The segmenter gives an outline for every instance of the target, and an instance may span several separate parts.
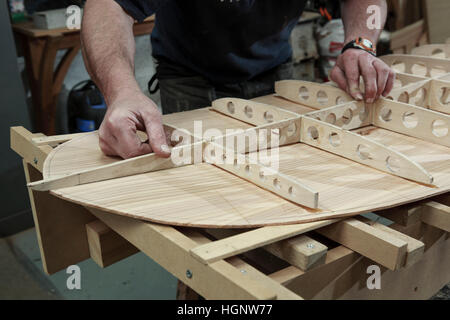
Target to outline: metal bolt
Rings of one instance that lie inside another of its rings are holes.
[[[190,279],[191,279],[193,275],[191,271],[188,269],[186,272],[186,277]]]
[[[315,247],[316,246],[312,243],[308,243],[307,246],[307,248],[311,249]]]
[[[38,159],[35,157],[33,160],[34,164],[37,164],[38,163]]]

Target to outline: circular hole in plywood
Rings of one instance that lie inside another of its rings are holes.
[[[326,122],[334,125],[335,124],[337,119],[336,120],[336,115],[333,113],[331,113],[327,115],[325,120]]]
[[[238,160],[236,157],[233,162],[233,164],[236,169],[239,168]]]
[[[305,100],[305,101],[309,99],[309,92],[307,88],[303,86],[301,87],[300,87],[299,91],[299,95],[300,99]]]
[[[247,165],[245,167],[245,172],[248,174],[250,174],[250,167],[251,166]]]
[[[424,106],[426,99],[427,94],[427,90],[425,88],[421,88],[416,94],[414,98],[414,104],[418,106]]]
[[[449,127],[447,123],[443,120],[441,120],[440,119],[432,122],[432,133],[437,137],[441,138],[447,136],[449,132]]]
[[[310,126],[307,131],[308,135],[308,137],[312,140],[317,140],[319,137],[319,133],[316,127],[312,126]]]
[[[435,58],[445,59],[446,58],[445,54],[443,50],[439,48],[438,48],[434,50],[433,50],[431,55]]]
[[[273,122],[274,121],[274,117],[272,113],[270,111],[266,111],[265,113],[264,111],[264,120],[269,123]]]
[[[295,133],[297,129],[297,127],[295,123],[293,123],[289,125],[287,129],[287,136],[290,137],[295,134]]]
[[[265,180],[265,177],[264,172],[262,169],[259,173],[259,176],[261,180]]]
[[[411,129],[417,127],[419,120],[418,116],[413,112],[411,111],[407,111],[403,114],[402,119],[403,124],[406,128],[410,128]]]
[[[439,100],[442,105],[446,106],[450,105],[450,87],[445,87],[441,88],[439,92],[440,92],[440,96]]]
[[[329,136],[329,143],[334,147],[338,147],[341,143],[340,137],[338,133],[334,132],[331,132]]]
[[[353,113],[352,109],[348,108],[344,113],[342,117],[342,122],[346,125],[347,125],[352,121],[353,117]]]
[[[406,67],[404,62],[393,61],[395,62],[392,64],[392,68],[397,72],[405,73],[404,72],[406,71]]]
[[[317,102],[322,105],[326,105],[328,102],[328,97],[325,91],[321,90],[319,91],[318,91],[317,95],[316,99],[317,97]]]
[[[379,118],[381,118],[379,119],[385,122],[389,122],[392,121],[392,110],[390,108],[384,107],[383,107],[380,112]]]
[[[288,189],[288,193],[292,196],[294,193],[294,189],[291,185]]]
[[[390,156],[389,155],[386,159],[386,166],[388,169],[390,171],[394,173],[398,172],[400,169],[400,165],[398,160]]]
[[[425,64],[423,63],[415,63],[411,68],[412,73],[416,75],[422,76],[426,76],[427,74],[427,68]]]
[[[336,105],[339,105],[347,102],[347,99],[343,98],[342,96],[338,96],[336,99]]]
[[[253,114],[253,110],[250,106],[246,105],[248,106],[245,106],[244,111],[245,115],[249,118],[252,118]]]
[[[398,99],[399,102],[405,103],[409,103],[409,96],[408,92],[404,91],[406,92],[401,93],[401,94]]]
[[[281,184],[280,182],[276,177],[273,181],[273,186],[278,189],[281,189]]]
[[[363,144],[359,144],[356,151],[361,160],[364,160],[371,159],[370,148],[367,146]]]
[[[235,112],[235,108],[234,103],[230,101],[230,102],[227,103],[227,108],[230,114],[234,114]]]

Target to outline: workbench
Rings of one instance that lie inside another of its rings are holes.
[[[39,192],[30,188],[29,193],[45,272],[51,274],[91,257],[100,267],[106,267],[139,251],[143,252],[179,279],[185,285],[180,285],[179,298],[196,298],[195,292],[208,299],[428,299],[450,281],[450,192],[431,194],[406,204],[390,205],[376,211],[369,219],[352,212],[352,216],[330,215],[325,219],[316,213],[314,221],[290,224],[247,228],[223,228],[174,226],[151,222],[149,216],[140,217],[115,213],[105,205],[105,211],[87,203],[83,206],[75,200],[75,188]],[[383,57],[386,62],[396,68],[402,65],[403,71],[398,73],[396,87],[389,98],[395,106],[409,108],[417,113],[423,112],[430,107],[436,110],[432,115],[448,114],[448,69],[432,76],[427,68],[447,66],[448,48],[444,45],[437,47],[422,47],[417,49],[414,57],[398,55]],[[45,160],[49,154],[55,155],[54,147],[61,149],[92,134],[53,136],[32,133],[21,127],[13,127],[11,131],[11,146],[23,159],[27,183],[43,179]],[[322,103],[318,99],[309,106],[281,98],[284,93],[279,89],[279,94],[256,98],[260,102],[298,114],[312,112],[311,106]],[[209,107],[191,112],[164,116],[163,121],[178,125],[203,117],[212,112]],[[369,289],[367,283],[374,265],[379,267],[381,272],[381,290]],[[425,69],[422,76],[415,74],[410,58],[416,63],[423,61]],[[338,89],[321,87],[333,102],[346,96],[336,98],[331,94]],[[438,104],[432,101],[431,93],[443,91],[443,97]],[[438,50],[443,57],[430,59]],[[380,223],[381,218],[389,219],[390,225]],[[403,101],[411,105],[397,104],[393,101]],[[267,193],[267,198],[274,199],[275,195]],[[422,190],[435,190],[424,186]],[[297,95],[292,100],[304,98]],[[388,99],[382,103],[389,105]]]
[[[73,29],[63,28],[47,30],[34,28],[32,22],[12,23],[12,27],[21,51],[24,55],[32,97],[34,116],[35,114],[35,129],[40,132],[50,135],[55,134],[55,122],[57,98],[61,90],[66,75],[73,61],[80,49],[80,29]],[[154,26],[154,15],[141,23],[135,23],[134,28],[134,32],[135,36],[151,34]],[[67,50],[59,63],[55,67],[56,57],[58,50]]]

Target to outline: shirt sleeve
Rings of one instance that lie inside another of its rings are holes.
[[[164,0],[115,0],[125,11],[137,21],[141,22],[148,17],[155,13],[158,8]]]

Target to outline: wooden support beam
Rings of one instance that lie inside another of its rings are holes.
[[[425,223],[434,227],[445,231],[450,233],[450,207],[446,205],[437,202],[431,201],[422,205],[422,209],[421,220]]]
[[[293,225],[265,227],[256,229],[240,234],[193,248],[191,250],[191,254],[200,261],[205,264],[209,264],[219,260],[234,256],[253,249],[261,247],[282,240],[334,223],[337,220],[324,220],[322,221]]]
[[[27,130],[23,127],[10,127],[10,143],[11,149],[21,156],[25,161],[30,164],[42,173],[45,158],[46,160],[47,156],[53,149],[49,146],[36,146],[31,143],[31,140],[36,137],[43,136],[40,134],[33,134]]]
[[[407,242],[387,232],[370,226],[353,218],[351,218],[317,230],[317,232],[349,248],[374,261],[392,270],[398,270],[404,263],[408,245]]]
[[[89,245],[89,249],[91,257],[100,267],[104,268],[128,257],[140,251],[118,234],[111,229],[100,220],[96,220],[86,224],[87,237]]]
[[[448,147],[450,147],[450,115],[448,115],[403,103],[391,101],[386,99],[380,99],[374,103],[374,109],[373,124],[379,127],[403,134],[423,140]]]
[[[197,158],[201,161],[202,157],[204,142],[197,142],[192,144],[177,146],[172,149],[172,156],[168,158],[162,158],[153,153],[125,160],[119,161],[106,165],[98,167],[92,169],[84,170],[60,177],[52,178],[30,183],[28,186],[37,191],[45,191],[68,187],[117,178],[176,167],[194,164]],[[176,154],[181,161],[174,161]]]
[[[316,119],[321,121],[326,122],[339,127],[343,129],[350,130],[357,129],[372,124],[372,108],[366,108],[365,103],[363,102],[358,102],[354,101],[356,102],[351,102],[340,105],[327,108],[305,114],[304,117],[308,117]]]
[[[405,103],[414,104],[414,105],[427,108],[429,103],[431,80],[425,80],[409,84],[403,87],[394,89],[390,92],[389,96],[386,99],[400,102]]]
[[[321,84],[298,80],[284,80],[275,82],[275,90],[276,94],[291,101],[316,109],[321,109],[353,101],[354,99],[344,91],[328,84]]]
[[[372,221],[368,219],[362,217],[358,217],[358,221],[359,220],[377,229],[385,232],[393,236],[406,242],[407,243],[406,254],[403,261],[402,261],[400,266],[409,267],[418,262],[423,256],[425,248],[425,244],[424,243],[398,231],[390,227],[377,222]]]
[[[236,299],[260,299],[264,300],[277,298],[277,294],[272,289],[267,287],[260,281],[256,281],[248,277],[234,266],[225,261],[218,261],[214,264],[206,265],[191,257],[190,250],[198,246],[197,242],[186,236],[172,227],[149,223],[130,218],[103,212],[97,209],[89,208],[92,213],[112,229],[126,239],[136,247],[165,268],[169,272],[207,299],[228,299],[232,297]]]
[[[234,118],[257,126],[288,119],[298,117],[299,115],[290,111],[266,104],[238,98],[221,98],[212,102],[212,109],[216,111]]]
[[[264,284],[276,293],[276,299],[281,300],[301,300],[302,298],[292,292],[281,285],[277,282],[268,277],[261,272],[250,264],[244,261],[238,257],[234,256],[227,259],[226,261],[236,268],[243,274],[247,277],[253,280]],[[210,243],[212,241],[194,229],[183,229],[181,232],[188,237],[193,240],[199,245]]]
[[[375,212],[376,214],[381,216],[394,222],[399,225],[403,226],[407,226],[412,225],[420,221],[421,211],[422,213],[422,208],[416,204],[411,205],[406,205],[389,209],[387,209]]]
[[[262,165],[256,158],[252,160],[246,155],[236,153],[231,149],[226,149],[215,143],[210,143],[205,149],[205,161],[236,175],[241,178],[251,182],[256,185],[264,189],[272,192],[283,198],[301,205],[313,208],[317,208],[320,194],[298,180],[287,175],[280,173],[276,169]],[[274,157],[275,165],[278,166],[278,157]]]
[[[422,166],[400,153],[380,143],[371,140],[365,137],[330,124],[308,117],[302,117],[302,133],[301,142],[327,151],[387,173],[411,180],[426,184],[433,184],[433,178]]]
[[[328,247],[306,235],[301,235],[276,242],[263,247],[262,248],[281,259],[298,268],[304,271],[314,268],[324,263],[327,253]],[[206,232],[217,239],[221,239],[242,233],[242,231],[233,229],[207,229]]]

